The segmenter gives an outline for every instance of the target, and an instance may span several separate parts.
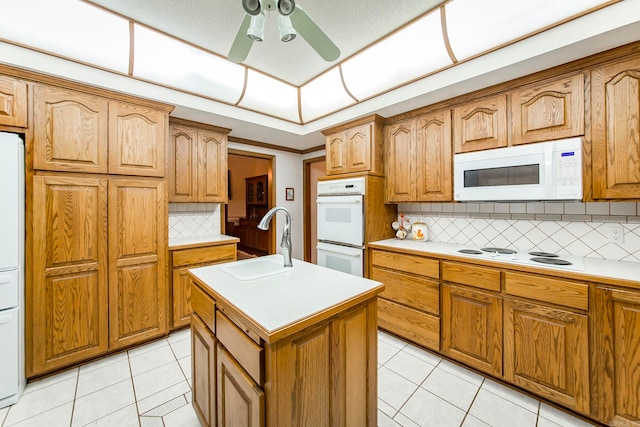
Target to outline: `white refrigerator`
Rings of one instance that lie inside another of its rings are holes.
[[[15,134],[0,132],[0,408],[16,403],[20,397],[25,385],[24,360],[24,243],[25,239],[24,222],[25,205],[24,198],[25,191],[24,186],[25,177],[24,168],[24,142]]]

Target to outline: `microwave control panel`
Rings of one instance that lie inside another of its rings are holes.
[[[565,148],[561,146],[556,147],[555,154],[555,161],[556,197],[559,199],[582,199],[582,153],[580,143],[577,147]]]

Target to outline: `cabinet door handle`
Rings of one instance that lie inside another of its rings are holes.
[[[339,254],[353,257],[358,258],[361,256],[361,251],[352,251],[336,249],[329,249],[325,247],[321,247],[317,246],[317,249],[321,250],[326,252]]]

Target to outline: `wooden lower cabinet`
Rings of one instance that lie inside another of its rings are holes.
[[[442,352],[446,355],[484,372],[491,374],[498,377],[502,376],[502,330],[503,326],[502,311],[502,299],[497,295],[466,287],[443,284],[442,289]]]
[[[192,366],[192,371],[199,374],[192,377],[193,406],[197,414],[203,425],[208,426],[215,426],[217,418],[216,411],[216,347],[217,341],[215,336],[198,316],[193,316],[191,320],[191,328],[192,346],[191,350]]]
[[[588,414],[590,410],[589,375],[589,332],[587,315],[529,302],[506,299],[504,303],[504,379],[512,383],[584,414]]]
[[[188,325],[191,318],[191,280],[188,274],[189,269],[209,265],[236,260],[237,256],[236,245],[235,240],[234,242],[194,248],[189,248],[170,251],[170,255],[172,268],[171,296],[172,306],[171,329],[176,329]]]

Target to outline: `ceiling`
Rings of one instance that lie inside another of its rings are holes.
[[[266,12],[264,42],[254,42],[247,58],[243,64],[294,85],[300,86],[334,65],[439,5],[445,0],[406,0],[391,2],[387,0],[300,0],[295,2],[304,10],[340,49],[341,55],[336,62],[325,62],[300,36],[287,43],[280,41],[277,24],[277,12]],[[226,57],[245,14],[241,0],[86,0],[126,17],[220,55]]]

